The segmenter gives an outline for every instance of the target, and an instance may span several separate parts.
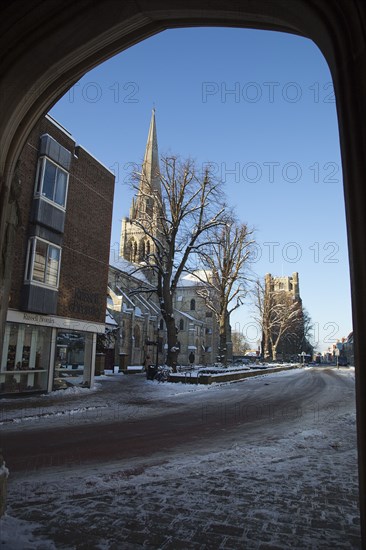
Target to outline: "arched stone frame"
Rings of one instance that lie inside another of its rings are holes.
[[[128,241],[127,250],[127,256],[128,260],[132,262],[136,262],[138,254],[137,253],[138,247],[136,239],[133,237]]]
[[[147,237],[143,237],[140,241],[139,243],[138,262],[142,262],[146,261],[147,257],[150,253],[150,241]]]
[[[137,324],[135,324],[134,329],[134,333],[133,331],[134,337],[134,347],[139,349],[140,347],[141,349],[141,330],[139,325]]]
[[[270,3],[266,0],[228,0],[223,4],[202,2],[198,0],[166,0],[121,4],[112,0],[101,2],[80,3],[68,0],[41,3],[29,0],[29,2],[7,3],[0,13],[5,30],[0,38],[4,63],[0,70],[2,77],[0,132],[0,256],[2,260],[0,268],[0,334],[3,330],[6,313],[12,261],[11,241],[17,226],[16,194],[19,190],[16,172],[16,163],[27,136],[35,123],[81,76],[96,65],[133,44],[166,28],[212,25],[258,28],[290,32],[312,38],[321,49],[330,65],[336,94],[344,180],[346,213],[349,243],[356,360],[356,383],[362,526],[366,530],[366,469],[366,370],[358,367],[363,356],[362,336],[366,331],[366,258],[365,251],[366,221],[364,215],[363,187],[366,170],[366,126],[365,122],[366,102],[366,10],[361,0],[348,1],[338,0],[274,0]],[[85,17],[93,21],[93,25],[85,25]]]
[[[121,255],[125,256],[127,260],[128,259],[130,262],[131,254],[131,240],[130,240],[126,242],[124,251],[121,252]]]
[[[195,311],[196,309],[196,301],[193,297],[190,301],[190,311]]]
[[[139,243],[138,260],[140,262],[145,261],[146,255],[146,241],[143,237],[143,239],[141,239]]]

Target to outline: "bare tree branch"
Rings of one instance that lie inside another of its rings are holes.
[[[150,211],[146,210],[143,214],[131,219],[131,223],[143,231],[146,237],[152,244],[150,253],[146,254],[138,269],[154,275],[152,283],[158,296],[161,311],[167,329],[168,347],[167,363],[173,367],[177,360],[177,333],[174,316],[174,294],[180,278],[185,271],[189,271],[193,256],[197,255],[202,248],[210,243],[210,231],[225,224],[225,205],[220,184],[213,178],[212,171],[207,167],[203,175],[199,173],[193,159],[183,160],[176,156],[162,157],[161,163],[162,169],[159,175],[161,193],[156,191],[143,173],[135,174],[135,187],[138,191],[138,196],[144,199],[144,204],[150,205],[150,200],[155,201]],[[137,197],[135,205],[140,204]],[[140,185],[143,178],[144,186]]]

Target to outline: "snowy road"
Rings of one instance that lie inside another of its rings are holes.
[[[353,381],[346,377],[338,376],[334,369],[308,369],[295,372],[283,373],[271,377],[264,376],[257,379],[186,394],[177,389],[177,395],[164,394],[164,387],[147,381],[141,376],[122,377],[105,394],[105,403],[109,404],[109,415],[94,394],[84,398],[84,404],[99,404],[98,408],[90,408],[88,413],[68,415],[66,426],[64,418],[47,416],[45,411],[35,422],[27,422],[27,430],[21,430],[18,423],[14,431],[6,430],[1,437],[1,446],[12,471],[29,471],[50,466],[76,462],[79,464],[151,456],[162,451],[171,453],[176,447],[184,446],[186,452],[191,449],[196,452],[197,447],[218,449],[221,445],[225,445],[229,434],[233,441],[260,442],[263,437],[283,435],[291,426],[300,423],[314,426],[318,420],[331,420],[333,414],[348,410],[354,393]],[[121,412],[124,404],[126,416]]]
[[[283,372],[219,386],[201,387],[148,382],[141,376],[121,376],[99,382],[99,390],[70,397],[60,395],[30,399],[22,406],[10,399],[2,404],[2,445],[10,473],[8,515],[0,521],[2,549],[23,550],[59,550],[209,549],[271,550],[276,549],[361,549],[359,526],[354,391],[354,369],[314,368]]]

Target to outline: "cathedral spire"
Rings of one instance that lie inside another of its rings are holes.
[[[161,195],[161,187],[159,173],[160,173],[158,149],[155,115],[155,108],[153,108],[152,113],[143,163],[142,170],[142,176],[140,184],[140,190],[146,191],[146,183],[153,194]]]
[[[155,244],[148,234],[156,236],[159,232],[160,217],[163,209],[157,137],[155,117],[155,107],[152,113],[141,173],[137,193],[132,201],[129,218],[124,218],[122,222],[120,248],[120,255],[130,261],[138,263],[146,261],[146,257],[154,251]]]

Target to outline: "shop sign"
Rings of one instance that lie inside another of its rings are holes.
[[[80,320],[61,317],[44,315],[35,313],[18,311],[9,309],[7,315],[7,321],[10,322],[28,324],[32,325],[45,326],[63,329],[97,333],[105,333],[105,323],[96,323]]]

